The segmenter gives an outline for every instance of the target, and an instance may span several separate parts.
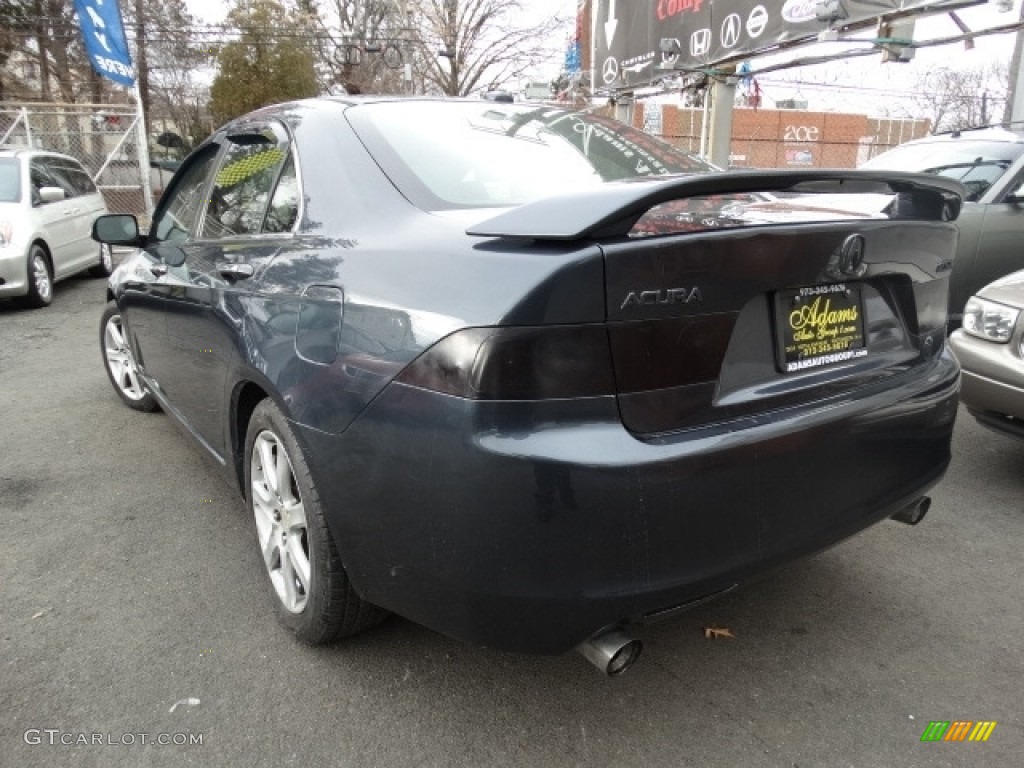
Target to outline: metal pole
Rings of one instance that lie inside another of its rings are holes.
[[[150,169],[148,145],[148,138],[141,94],[137,81],[134,89],[138,118],[136,122],[137,136],[136,142],[138,162],[140,167],[143,196],[146,217],[150,217],[153,212],[153,200],[150,182]]]
[[[414,94],[414,85],[412,67],[412,55],[413,51],[412,42],[413,31],[411,21],[409,6],[409,0],[404,0],[403,5],[404,36],[406,39],[403,45],[404,48],[403,73],[407,94]]]
[[[723,168],[728,168],[730,163],[733,115],[736,86],[738,81],[734,74],[734,68],[730,67],[722,80],[716,79],[712,88],[710,144],[708,155],[711,163]]]
[[[1009,74],[1010,87],[1007,102],[1003,116],[1003,123],[1010,127],[1015,124],[1019,125],[1024,119],[1024,67],[1022,67],[1022,49],[1024,49],[1024,29],[1018,29],[1015,35],[1015,44],[1010,63]],[[1024,23],[1024,3],[1021,3],[1020,20]]]
[[[596,93],[597,88],[596,51],[598,9],[595,4],[594,0],[586,0],[590,13],[590,36],[587,42],[587,46],[589,50],[589,76],[590,92],[592,96]]]
[[[709,141],[710,123],[712,90],[709,86],[704,89],[704,96],[702,106],[703,111],[702,114],[700,139],[698,155],[705,160],[709,160]]]
[[[25,130],[27,142],[30,148],[34,146],[30,122],[30,116],[26,107],[22,107],[22,111],[25,124]]]

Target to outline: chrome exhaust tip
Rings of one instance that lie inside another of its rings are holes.
[[[598,634],[578,645],[576,650],[595,666],[608,676],[615,676],[623,673],[638,660],[642,650],[642,641],[632,637],[619,627]]]
[[[891,519],[910,525],[916,525],[922,521],[930,508],[931,502],[930,497],[924,496],[917,500],[898,512],[892,515]]]

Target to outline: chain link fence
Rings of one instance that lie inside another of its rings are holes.
[[[908,141],[928,135],[932,126],[928,119],[871,117],[865,115],[786,109],[758,109],[738,107],[734,109],[730,153],[730,168],[854,168],[883,151]],[[682,149],[697,154],[701,152],[701,138],[706,132],[703,109],[638,101],[633,110],[633,125],[666,140]]]
[[[103,195],[109,210],[116,213],[131,213],[146,217],[152,204],[150,190],[150,169],[144,167],[148,162],[148,153],[138,147],[138,115],[134,107],[122,105],[41,104],[16,104],[0,103],[0,144],[29,147],[63,153],[76,158],[82,163]]]

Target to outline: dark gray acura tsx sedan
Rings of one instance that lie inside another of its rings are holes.
[[[163,409],[234,479],[251,513],[275,608],[282,622],[302,641],[320,643],[368,629],[392,612],[465,641],[509,650],[553,654],[577,647],[609,674],[623,671],[640,652],[634,628],[727,590],[768,567],[820,550],[887,517],[916,523],[928,508],[925,493],[946,471],[957,402],[958,368],[946,345],[946,297],[963,187],[936,176],[866,171],[723,172],[612,119],[549,107],[488,102],[348,98],[311,100],[267,108],[230,123],[197,149],[176,173],[144,234],[132,216],[104,216],[93,228],[97,241],[136,249],[113,274],[99,333],[106,370],[120,399],[137,410]]]

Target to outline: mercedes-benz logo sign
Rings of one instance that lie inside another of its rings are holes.
[[[604,63],[602,72],[603,74],[603,80],[605,84],[610,84],[618,78],[619,72],[619,65],[617,60],[613,57],[608,57]]]
[[[865,269],[864,264],[866,246],[864,237],[859,234],[853,234],[846,238],[841,247],[838,266],[841,273],[847,276],[854,277],[862,275]]]

